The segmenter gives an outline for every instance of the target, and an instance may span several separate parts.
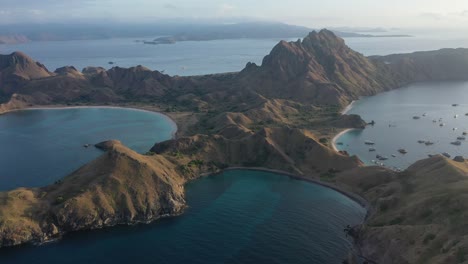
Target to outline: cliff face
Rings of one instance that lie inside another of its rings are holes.
[[[55,184],[41,188],[29,189],[23,188],[7,192],[0,193],[0,247],[16,245],[31,242],[43,242],[71,231],[92,229],[119,224],[129,224],[141,222],[149,222],[164,216],[173,216],[181,213],[185,206],[183,182],[185,182],[173,164],[163,157],[159,156],[145,156],[138,154],[116,142],[112,142],[107,147],[108,151],[96,160],[84,166]]]
[[[250,64],[241,72],[240,77],[244,84],[268,97],[288,98],[303,102],[310,102],[318,104],[331,104],[342,105],[359,96],[371,95],[384,90],[398,87],[398,80],[389,79],[383,74],[384,69],[359,53],[352,50],[345,44],[343,39],[336,37],[331,31],[323,30],[319,32],[312,32],[301,41],[293,42],[281,41],[263,61],[261,66]]]

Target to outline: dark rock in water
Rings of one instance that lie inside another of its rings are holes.
[[[107,140],[109,141],[104,141],[94,145],[97,148],[106,151],[111,149],[116,145],[121,145],[122,143],[120,141],[116,140]]]
[[[333,121],[331,125],[332,125],[338,128],[352,128],[363,129],[368,124],[358,115],[353,114],[349,115],[343,115],[341,116],[337,119]]]
[[[453,160],[457,162],[464,162],[465,160],[463,156],[456,156]]]

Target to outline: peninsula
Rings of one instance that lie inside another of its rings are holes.
[[[468,80],[468,49],[446,49],[438,51],[385,56],[366,57],[346,46],[343,40],[330,31],[322,30],[307,35],[302,41],[278,43],[260,65],[249,63],[241,72],[188,77],[170,76],[139,66],[126,69],[117,67],[107,70],[90,66],[80,71],[72,67],[64,67],[51,72],[41,64],[19,52],[0,56],[0,111],[5,112],[33,106],[60,105],[112,105],[137,107],[163,112],[174,118],[179,127],[177,138],[154,145],[146,155],[138,154],[116,141],[102,142],[96,146],[106,151],[102,156],[55,183],[41,188],[22,188],[0,193],[0,247],[31,243],[40,243],[58,238],[68,232],[118,225],[152,221],[161,217],[179,215],[185,207],[184,184],[203,175],[219,172],[230,167],[262,168],[283,171],[302,179],[321,183],[342,191],[368,207],[368,218],[362,226],[352,229],[357,248],[348,261],[363,258],[379,263],[463,263],[468,256],[466,232],[464,222],[468,201],[465,194],[468,190],[468,162],[449,160],[441,156],[419,161],[403,172],[397,172],[381,167],[365,167],[358,158],[332,150],[331,143],[333,136],[346,128],[365,128],[365,123],[359,116],[339,114],[341,110],[354,99],[397,88],[414,81]]]

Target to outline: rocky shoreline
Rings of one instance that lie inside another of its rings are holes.
[[[230,168],[261,168],[286,173],[291,177],[325,184],[357,198],[367,205],[370,213],[355,238],[363,256],[380,263],[453,263],[458,258],[468,256],[465,246],[468,242],[462,229],[466,201],[468,162],[456,162],[438,156],[418,162],[401,173],[375,166],[365,167],[360,160],[329,148],[339,130],[365,127],[365,122],[358,116],[339,114],[353,100],[399,87],[403,84],[422,80],[435,81],[442,79],[466,79],[468,75],[468,50],[458,49],[400,55],[366,57],[352,50],[331,32],[324,30],[311,33],[300,42],[280,42],[264,60],[261,66],[250,63],[239,73],[184,77],[173,77],[139,66],[128,69],[116,67],[109,70],[89,66],[81,72],[70,66],[51,72],[22,53],[0,56],[0,96],[12,98],[9,102],[0,106],[0,111],[36,106],[79,104],[96,105],[136,106],[160,111],[172,117],[179,127],[176,138],[156,144],[146,156],[136,153],[117,142],[107,142],[103,155],[55,184],[41,188],[31,189],[24,188],[0,193],[0,245],[20,244],[38,238],[117,223],[131,223],[159,217],[168,213],[179,213],[185,205],[183,183]],[[433,247],[444,248],[439,253]]]

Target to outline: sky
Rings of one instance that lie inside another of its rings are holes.
[[[176,21],[181,20],[212,21],[233,22],[259,20],[282,22],[316,28],[321,27],[371,27],[402,28],[468,28],[468,0],[335,0],[169,0],[18,0],[0,0],[0,24],[29,23],[104,22],[122,22],[145,23],[164,20]]]

